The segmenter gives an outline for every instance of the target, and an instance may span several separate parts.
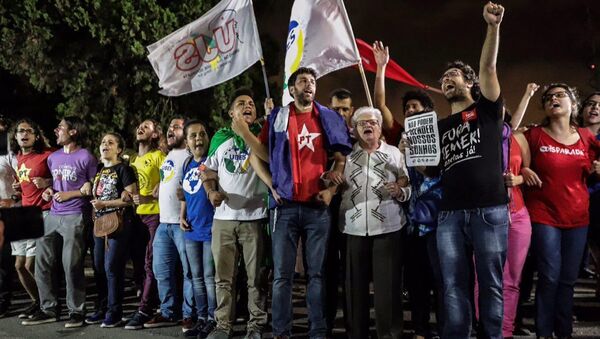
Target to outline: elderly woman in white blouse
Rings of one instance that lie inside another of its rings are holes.
[[[375,290],[374,301],[378,338],[402,338],[402,333],[401,256],[401,229],[406,223],[406,218],[400,203],[410,198],[410,189],[404,157],[397,147],[389,145],[381,138],[382,115],[378,109],[370,107],[362,107],[355,112],[352,118],[352,122],[357,140],[351,153],[347,156],[344,174],[347,185],[343,191],[340,212],[340,228],[346,235],[347,252],[346,257],[346,292],[349,328],[349,338],[369,338],[369,283],[372,276]]]

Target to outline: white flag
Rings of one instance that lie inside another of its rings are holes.
[[[148,57],[159,79],[160,93],[169,96],[177,96],[211,87],[235,77],[244,71],[262,58],[262,51],[251,0],[223,0],[200,18],[170,34],[147,48],[150,53]]]
[[[287,83],[289,76],[300,67],[309,67],[315,69],[319,77],[343,68],[361,63],[361,59],[356,47],[351,26],[342,0],[296,0],[293,4],[288,31],[286,56],[285,61],[285,73],[282,103],[285,105],[293,100],[289,94]]]

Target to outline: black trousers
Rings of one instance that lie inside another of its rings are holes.
[[[15,271],[15,266],[14,268],[15,261],[14,256],[11,255],[11,247],[10,242],[5,242],[5,243],[0,251],[0,304],[10,305],[12,297],[13,278]]]
[[[402,239],[401,230],[395,232],[373,236],[346,236],[346,296],[348,311],[348,318],[349,326],[348,337],[354,339],[364,339],[369,337],[369,312],[370,306],[369,285],[372,274],[374,289],[374,303],[377,333],[379,339],[401,338],[403,330],[402,289],[401,261],[402,257],[401,247]]]
[[[436,232],[434,231],[422,236],[413,233],[407,237],[404,242],[406,250],[405,255],[410,255],[410,259],[405,262],[405,280],[409,294],[411,317],[416,335],[427,337],[431,336],[430,321],[430,313],[432,309],[435,310],[437,325],[437,333],[441,334],[443,318],[443,286],[440,269],[439,259],[437,253],[436,236]],[[434,296],[435,304],[432,303],[431,292],[434,291]]]
[[[325,311],[328,333],[331,334],[335,325],[335,321],[338,308],[341,306],[343,311],[344,323],[347,332],[348,324],[345,296],[345,288],[344,284],[345,274],[345,269],[346,243],[345,234],[339,230],[339,209],[341,201],[341,197],[338,193],[333,199],[329,207],[331,211],[331,228],[325,265],[325,290],[326,294]],[[342,286],[342,294],[340,299],[338,291],[341,284]]]

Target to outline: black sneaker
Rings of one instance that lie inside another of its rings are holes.
[[[82,314],[75,314],[75,313],[70,315],[69,320],[64,324],[65,328],[70,328],[83,327],[85,318]]]
[[[206,325],[206,321],[203,319],[198,319],[198,320],[192,329],[189,330],[184,332],[184,336],[187,337],[196,337],[200,334],[202,330],[205,326]]]
[[[212,320],[207,321],[206,324],[198,336],[198,338],[202,338],[202,339],[206,338],[217,328],[217,324],[216,321],[211,319]]]
[[[36,313],[40,308],[39,302],[35,301],[31,303],[29,307],[28,307],[19,314],[18,317],[20,319],[28,319]]]
[[[128,321],[124,328],[124,329],[129,330],[136,330],[143,329],[145,323],[149,321],[150,317],[146,314],[140,311],[139,311],[134,314],[134,315],[132,319]]]
[[[47,323],[56,322],[58,321],[58,317],[51,315],[48,314],[40,310],[37,311],[37,312],[32,315],[29,319],[24,320],[21,324],[26,326],[31,325],[35,325]]]
[[[135,312],[132,312],[122,316],[121,320],[124,322],[129,322],[137,313],[137,311],[133,311]]]
[[[6,316],[8,312],[10,304],[6,302],[2,302],[1,304],[0,302],[0,318],[2,318]]]

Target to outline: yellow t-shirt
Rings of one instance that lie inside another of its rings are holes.
[[[165,154],[159,150],[156,150],[149,152],[142,156],[138,156],[129,164],[135,169],[138,178],[139,190],[140,195],[151,195],[154,188],[160,181],[160,168],[165,158]],[[159,209],[158,200],[156,200],[152,203],[140,204],[137,208],[135,213],[143,215],[154,214],[159,214]]]

